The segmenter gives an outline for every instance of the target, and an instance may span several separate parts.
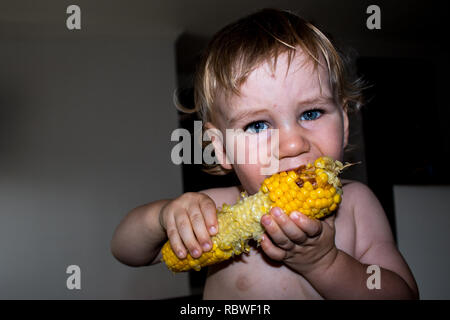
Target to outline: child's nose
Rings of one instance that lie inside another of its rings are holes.
[[[310,145],[309,141],[306,136],[301,129],[297,129],[281,130],[280,128],[279,135],[279,159],[290,157],[295,157],[310,150]]]

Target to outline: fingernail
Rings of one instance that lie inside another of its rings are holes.
[[[272,209],[274,210],[272,211],[275,216],[277,217],[281,216],[281,210],[277,208],[274,208],[276,209]]]
[[[299,219],[299,217],[297,213],[296,212],[292,212],[290,215],[291,218],[294,219]]]
[[[209,228],[211,234],[215,234],[217,230],[216,229],[214,226],[211,226],[210,229]]]
[[[179,252],[178,250],[178,257],[180,258],[184,258],[184,252],[180,250]]]
[[[192,256],[198,256],[199,255],[199,251],[196,249],[194,249],[192,253]]]
[[[262,219],[263,224],[268,226],[269,225],[271,224],[271,218],[268,216],[264,216]]]
[[[209,251],[211,247],[209,243],[205,243],[204,245],[203,243],[203,248],[207,251]]]

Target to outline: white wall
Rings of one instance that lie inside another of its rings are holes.
[[[394,196],[397,224],[398,246],[408,263],[416,279],[419,289],[421,299],[450,299],[450,257],[449,253],[450,235],[450,193],[450,186],[406,186],[396,185],[394,189]]]
[[[189,295],[188,279],[186,274],[175,276],[162,265],[137,269],[122,265],[112,257],[109,246],[112,234],[122,217],[132,208],[153,200],[181,194],[181,169],[170,162],[170,133],[178,126],[177,115],[170,98],[175,85],[174,56],[173,46],[176,36],[172,35],[129,38],[111,37],[79,37],[72,38],[34,37],[30,39],[10,39],[1,41],[0,61],[0,299],[69,299],[160,298]],[[66,267],[73,264],[81,267],[81,291],[69,291],[66,287]]]

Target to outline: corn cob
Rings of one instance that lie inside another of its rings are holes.
[[[341,171],[350,164],[345,165],[328,157],[321,157],[315,160],[314,165],[310,164],[302,166],[295,170],[279,172],[264,180],[259,191],[251,197],[242,192],[241,198],[235,205],[231,206],[225,204],[217,214],[219,233],[212,237],[213,246],[211,250],[202,254],[199,258],[194,258],[188,254],[186,258],[180,260],[173,251],[168,240],[161,249],[162,259],[170,270],[177,272],[187,271],[193,269],[198,271],[203,267],[218,263],[250,250],[249,241],[253,239],[259,243],[265,230],[260,222],[262,216],[268,213],[271,208],[276,206],[281,208],[288,215],[293,211],[299,211],[309,217],[319,219],[332,213],[342,200],[342,188],[338,176]]]

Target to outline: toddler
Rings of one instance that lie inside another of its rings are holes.
[[[226,137],[226,129],[234,129],[236,140],[252,136],[254,143],[234,145],[224,139],[213,139],[214,152],[219,164],[207,170],[220,175],[234,170],[242,185],[185,193],[174,199],[155,201],[131,210],[118,227],[111,242],[112,252],[119,261],[132,266],[142,266],[160,262],[162,245],[168,240],[179,258],[184,258],[189,253],[195,258],[212,248],[211,236],[218,232],[216,209],[226,203],[232,205],[237,201],[242,190],[254,195],[268,174],[262,174],[262,164],[231,161],[227,157],[233,147],[233,154],[251,154],[261,145],[271,139],[270,130],[276,130],[279,142],[276,156],[279,171],[286,171],[313,162],[317,157],[326,156],[342,161],[348,141],[348,113],[359,109],[361,98],[358,82],[349,82],[342,59],[327,37],[314,26],[292,13],[273,9],[264,9],[227,26],[214,36],[204,54],[195,79],[195,103],[201,115],[206,129],[214,129]],[[260,220],[266,230],[259,247],[255,246],[250,252],[209,268],[203,295],[206,299],[418,299],[417,286],[408,266],[397,249],[387,220],[381,205],[369,188],[360,182],[343,180],[343,199],[335,214],[320,220],[311,219],[297,212],[288,216],[276,206]],[[380,287],[372,290],[367,284],[369,265],[378,265],[380,272]]]

